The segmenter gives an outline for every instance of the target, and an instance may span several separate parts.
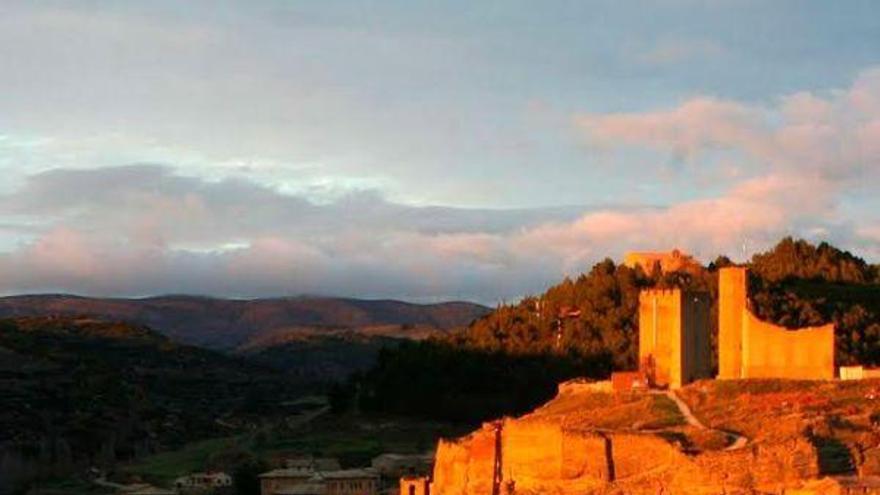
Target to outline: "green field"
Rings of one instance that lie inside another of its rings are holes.
[[[259,459],[271,466],[277,466],[287,457],[310,455],[338,458],[344,467],[366,466],[373,457],[385,452],[414,453],[433,449],[439,438],[459,436],[471,430],[474,426],[385,417],[366,417],[358,415],[338,415],[326,414],[306,424],[295,428],[277,427],[265,428],[257,432],[190,443],[178,450],[154,455],[120,467],[117,477],[122,481],[136,478],[161,486],[168,486],[176,477],[195,471],[210,469],[232,470],[234,462],[245,457]]]

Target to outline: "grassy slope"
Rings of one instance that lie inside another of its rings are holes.
[[[123,478],[133,475],[150,482],[167,487],[175,477],[189,472],[212,468],[224,468],[216,464],[216,459],[235,452],[252,454],[274,466],[280,465],[284,458],[311,454],[338,458],[344,466],[365,466],[377,455],[386,452],[415,453],[432,449],[439,438],[459,436],[469,430],[473,426],[393,418],[364,417],[353,415],[338,416],[326,414],[307,424],[291,429],[280,427],[267,429],[262,432],[191,443],[178,450],[148,457],[122,468]]]

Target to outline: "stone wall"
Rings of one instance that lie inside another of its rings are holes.
[[[778,493],[820,475],[816,448],[802,435],[754,445],[733,451],[712,451],[689,456],[663,438],[653,434],[579,431],[564,428],[554,421],[526,417],[521,419],[506,419],[501,423],[501,452],[494,451],[496,423],[489,423],[475,433],[456,441],[440,441],[431,491],[433,495],[487,495],[492,493],[495,458],[500,455],[502,478],[499,488],[502,494],[513,487],[518,495],[606,493],[647,494],[663,493],[671,495]]]
[[[719,322],[718,346],[719,368],[718,379],[741,379],[742,365],[741,359],[743,318],[747,298],[746,291],[746,269],[735,267],[719,269],[719,298],[718,302]]]
[[[623,264],[628,267],[634,269],[640,266],[645,273],[651,274],[655,266],[659,267],[662,273],[667,273],[675,271],[696,271],[700,269],[700,264],[691,256],[676,250],[669,252],[630,252],[625,255]]]
[[[711,355],[709,328],[709,312],[710,304],[707,295],[691,292],[684,292],[678,289],[669,290],[645,290],[640,293],[639,318],[639,359],[647,375],[651,376],[656,385],[677,388],[698,379],[710,377]]]
[[[834,325],[828,325],[791,330],[762,321],[749,310],[747,300],[746,269],[741,267],[721,268],[719,275],[719,379],[753,378],[826,379],[834,379]]]
[[[742,358],[742,378],[775,378],[829,380],[834,378],[834,325],[830,324],[819,327],[808,327],[792,331],[760,320],[747,309],[743,315]]]

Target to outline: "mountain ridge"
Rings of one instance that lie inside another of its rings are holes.
[[[489,308],[471,302],[453,301],[430,304],[422,304],[386,299],[363,299],[306,295],[273,298],[235,299],[196,295],[162,295],[139,298],[102,298],[68,294],[24,294],[0,297],[0,317],[45,316],[53,315],[66,316],[90,315],[103,319],[125,321],[145,325],[179,342],[224,351],[232,351],[253,341],[264,341],[266,336],[287,329],[335,330],[349,330],[357,332],[383,327],[388,328],[382,335],[409,339],[406,330],[413,326],[424,329],[429,333],[444,333],[467,326],[471,321],[490,312]],[[403,331],[395,333],[392,328],[399,325]]]

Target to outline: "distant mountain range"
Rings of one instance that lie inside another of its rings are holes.
[[[415,304],[391,300],[365,300],[306,296],[282,298],[243,300],[190,296],[164,296],[136,299],[83,297],[68,295],[25,295],[0,298],[0,317],[86,315],[112,321],[123,321],[146,326],[178,342],[217,350],[253,353],[260,349],[282,344],[330,336],[349,336],[418,339],[464,327],[475,319],[488,313],[490,308],[466,302],[451,302],[435,304]]]

